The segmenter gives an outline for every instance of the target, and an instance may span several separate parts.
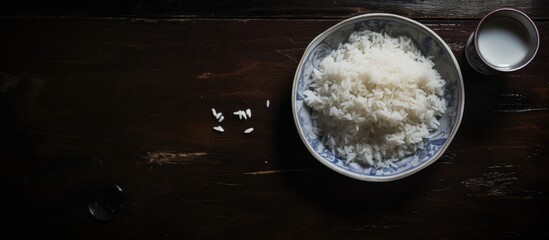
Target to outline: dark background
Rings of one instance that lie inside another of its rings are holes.
[[[395,0],[391,1],[375,0],[371,1],[359,0],[278,0],[268,1],[246,0],[237,1],[225,0],[85,0],[78,1],[62,0],[38,1],[17,1],[10,0],[2,2],[3,6],[0,10],[0,14],[4,16],[44,16],[67,17],[139,17],[192,18],[289,18],[293,19],[314,18],[324,19],[329,18],[341,19],[364,13],[379,12],[388,12],[414,18],[429,19],[478,19],[490,11],[503,7],[514,7],[526,12],[532,18],[538,20],[546,20],[548,16],[547,4],[541,0],[519,1],[508,0],[486,1],[467,0],[463,1],[439,1],[419,0],[411,1]]]
[[[44,239],[432,239],[546,239],[549,233],[545,220],[549,213],[548,201],[549,93],[547,39],[549,35],[549,4],[543,1],[333,1],[208,1],[114,1],[3,1],[0,6],[0,205],[4,211],[3,233],[22,239],[30,237]],[[447,151],[436,163],[414,175],[394,182],[382,183],[360,182],[332,172],[314,159],[299,140],[291,115],[290,94],[295,69],[306,47],[314,37],[345,18],[372,12],[394,13],[415,19],[431,28],[449,44],[461,65],[466,90],[465,111],[460,129]],[[535,59],[526,67],[516,72],[493,76],[483,76],[470,69],[463,56],[465,42],[482,16],[498,7],[516,7],[533,18],[540,32],[541,46]],[[225,114],[223,135],[211,130],[216,124],[209,110],[213,107]],[[235,121],[231,112],[251,107],[254,115],[249,121]],[[100,212],[89,213],[93,210],[115,209],[113,216]],[[241,133],[249,126],[256,130],[248,136]],[[122,186],[123,195],[113,187]],[[268,98],[271,108],[263,106]]]

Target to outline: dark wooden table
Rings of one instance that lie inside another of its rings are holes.
[[[549,231],[546,224],[549,213],[549,41],[549,4],[541,1],[255,1],[54,1],[30,4],[26,1],[3,6],[0,11],[0,144],[0,185],[5,234],[15,233],[16,239],[32,236],[42,239],[547,239]],[[370,12],[389,12],[413,18],[425,24],[447,41],[460,63],[465,82],[466,98],[464,118],[456,137],[443,157],[433,165],[408,178],[388,183],[370,183],[357,181],[332,172],[314,159],[299,140],[291,115],[290,94],[294,73],[306,46],[316,35],[345,18]],[[489,11],[505,5],[522,9],[534,19],[541,35],[540,51],[532,63],[517,72],[489,77],[473,72],[464,59],[464,44],[481,17]],[[116,199],[110,199],[113,183],[124,189],[123,208],[107,221],[96,221],[86,207],[93,201],[118,207]],[[211,130],[216,123],[209,110],[213,107],[223,112],[225,134]],[[254,116],[248,121],[238,121],[231,112],[251,108]],[[247,136],[241,132],[251,126],[256,130]],[[265,107],[265,100],[270,100],[270,108]]]

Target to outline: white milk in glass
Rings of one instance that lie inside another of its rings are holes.
[[[529,47],[529,41],[527,33],[518,22],[508,18],[496,18],[486,23],[478,33],[478,49],[483,58],[488,62],[498,67],[508,67],[513,66],[521,62],[527,55]]]

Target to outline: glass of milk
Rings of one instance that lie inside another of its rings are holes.
[[[533,21],[525,14],[515,9],[509,8],[501,8],[490,13],[481,20],[477,27],[476,31],[471,34],[466,45],[465,52],[467,60],[474,70],[480,73],[490,75],[506,72],[511,72],[522,68],[532,61],[538,50],[539,46],[539,33]]]

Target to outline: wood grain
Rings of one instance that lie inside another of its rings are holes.
[[[548,19],[549,4],[541,0],[518,1],[512,0],[482,1],[469,1],[419,0],[412,1],[404,0],[387,1],[381,0],[305,0],[282,1],[284,0],[265,1],[245,0],[241,1],[221,0],[176,0],[157,1],[153,0],[94,0],[72,1],[53,0],[47,1],[12,1],[3,4],[7,7],[0,8],[0,15],[7,16],[68,16],[99,17],[174,17],[243,18],[345,18],[364,13],[381,12],[393,13],[413,18],[430,19],[449,19],[480,18],[492,10],[503,7],[513,7],[524,11],[535,19]]]
[[[474,73],[463,59],[463,45],[476,24],[476,20],[421,20],[449,43],[461,65],[466,89],[465,115],[459,132],[445,155],[435,164],[413,176],[394,182],[379,184],[360,182],[334,173],[316,161],[303,146],[294,127],[289,100],[294,72],[306,46],[315,36],[334,24],[337,20],[269,19],[189,19],[1,18],[2,37],[0,47],[0,167],[1,185],[7,193],[0,203],[10,209],[7,214],[12,220],[6,227],[22,236],[38,234],[44,238],[88,239],[106,238],[227,239],[261,238],[266,239],[335,239],[382,238],[467,239],[473,236],[489,239],[541,239],[549,234],[545,225],[548,208],[549,93],[547,44],[543,42],[537,57],[529,66],[515,73],[489,77]],[[127,194],[127,208],[115,221],[101,224],[81,220],[73,211],[74,200],[93,185],[114,181],[123,186]],[[218,125],[211,113],[212,106],[225,114],[224,133],[214,132],[211,127]],[[231,112],[251,108],[254,116],[246,121],[236,119]],[[549,38],[549,23],[537,20],[542,39]],[[251,135],[242,134],[247,127],[255,127]],[[267,99],[272,103],[269,109],[264,106]]]

